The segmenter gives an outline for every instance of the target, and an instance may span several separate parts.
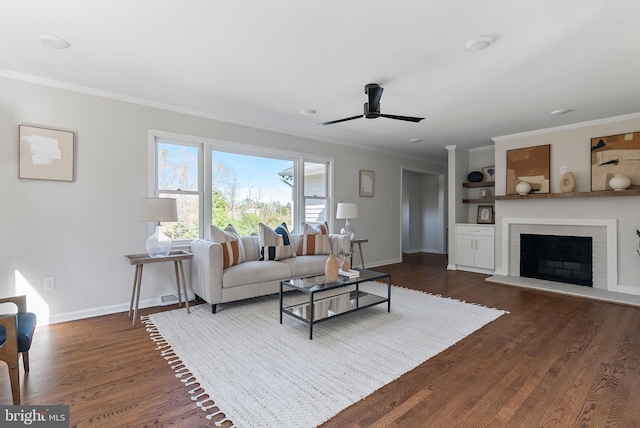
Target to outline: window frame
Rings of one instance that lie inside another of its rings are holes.
[[[305,210],[300,208],[306,206],[306,199],[326,199],[326,219],[331,231],[334,220],[333,196],[334,170],[334,158],[266,147],[193,136],[151,129],[149,133],[149,196],[157,197],[161,194],[198,194],[200,205],[199,220],[199,239],[210,239],[209,225],[212,221],[212,197],[204,198],[204,194],[212,194],[211,182],[212,166],[212,152],[217,151],[252,156],[286,160],[293,162],[294,180],[293,202],[294,206],[293,221],[295,226],[290,229],[297,231],[305,220]],[[158,142],[195,147],[198,147],[198,191],[161,191],[158,187]],[[325,181],[326,191],[326,197],[304,197],[304,170],[305,162],[317,163],[326,165]],[[191,239],[171,241],[173,246],[190,245]]]

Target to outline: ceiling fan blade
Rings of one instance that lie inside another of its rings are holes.
[[[346,118],[336,120],[322,123],[320,124],[324,125],[328,125],[343,122],[352,120],[356,119],[361,118],[364,116],[362,115],[356,115],[358,116],[354,116]]]
[[[381,117],[384,117],[392,119],[407,121],[414,122],[419,122],[425,118],[414,117],[404,116],[392,115],[384,114],[380,114]]]
[[[374,112],[379,111],[379,106],[381,97],[384,89],[376,84],[369,84],[365,86],[365,91],[368,96],[368,110]]]

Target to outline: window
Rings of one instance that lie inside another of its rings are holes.
[[[197,146],[173,144],[168,142],[158,141],[157,148],[157,196],[162,197],[168,197],[177,199],[178,217],[178,223],[163,223],[163,232],[173,240],[187,240],[197,238],[200,234],[200,224],[201,198],[199,174],[200,152]]]
[[[241,236],[245,236],[258,233],[258,223],[261,222],[274,227],[284,222],[293,230],[294,177],[290,173],[294,168],[294,161],[218,151],[213,150],[212,155],[212,224],[222,228],[231,222]]]
[[[291,232],[298,232],[302,221],[315,225],[329,220],[331,160],[297,154],[211,140],[152,131],[153,157],[152,177],[156,195],[160,197],[171,197],[177,199],[179,222],[163,224],[163,230],[175,241],[186,241],[200,237],[208,237],[208,224],[223,227],[230,223],[243,235],[257,234],[259,221],[274,227],[285,221]]]

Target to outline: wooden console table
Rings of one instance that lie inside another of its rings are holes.
[[[161,257],[151,257],[147,254],[125,255],[125,259],[132,265],[136,266],[134,277],[132,294],[129,312],[130,318],[133,311],[133,325],[136,325],[143,268],[145,264],[165,262],[173,262],[176,276],[176,282],[179,304],[181,306],[182,302],[180,286],[181,282],[184,293],[187,313],[190,313],[188,297],[182,261],[192,259],[194,255],[185,251],[180,250],[170,252],[169,256]]]
[[[354,238],[351,242],[351,256],[350,260],[351,268],[353,268],[353,258],[354,244],[358,246],[358,250],[360,255],[361,267],[363,269],[365,269],[365,267],[362,250],[361,244],[363,243],[367,243],[369,239],[361,238]]]

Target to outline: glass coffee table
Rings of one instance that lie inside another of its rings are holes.
[[[387,311],[390,312],[391,294],[391,276],[387,274],[359,268],[359,276],[351,278],[341,276],[335,281],[328,281],[325,275],[319,275],[285,280],[281,281],[279,294],[280,302],[280,325],[283,321],[283,314],[287,314],[304,322],[309,325],[309,340],[313,339],[313,325],[332,318],[387,302]],[[387,296],[381,296],[360,290],[360,284],[369,281],[381,280],[386,278],[387,286]],[[297,293],[284,293],[285,287],[297,291]]]

